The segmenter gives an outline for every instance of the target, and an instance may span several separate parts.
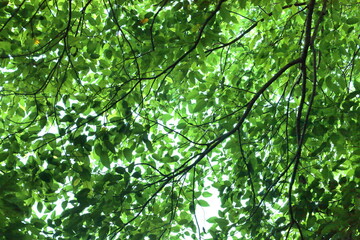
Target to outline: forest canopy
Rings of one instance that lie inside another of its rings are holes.
[[[360,1],[313,0],[305,1],[283,0],[274,1],[262,0],[157,0],[0,0],[0,239],[18,240],[49,239],[175,239],[360,239],[360,99],[360,62]],[[215,196],[221,203],[217,212],[206,220],[208,228],[198,217],[198,209],[206,210]]]

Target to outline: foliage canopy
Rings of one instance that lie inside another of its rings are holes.
[[[297,239],[354,239],[360,236],[360,220],[359,52],[360,20],[359,1],[311,0],[307,2],[254,0],[226,1],[165,0],[161,1],[123,0],[18,0],[10,1],[0,0],[0,7],[1,111],[0,124],[0,239]],[[206,221],[213,225],[208,229],[200,229],[195,210],[209,205],[207,199],[216,189],[222,204],[217,214]]]

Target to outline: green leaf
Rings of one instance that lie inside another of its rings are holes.
[[[45,171],[44,171],[40,173],[39,174],[39,178],[43,181],[49,183],[52,181],[52,175],[49,173]]]
[[[178,130],[179,129],[183,129],[186,128],[187,124],[185,123],[181,123],[177,125]]]
[[[225,230],[229,223],[228,220],[219,218],[218,218],[215,220],[216,222],[222,230]]]
[[[142,125],[137,123],[134,123],[133,128],[133,133],[136,134],[142,134],[144,131],[144,129]]]
[[[209,207],[210,206],[209,203],[204,200],[199,200],[197,201],[200,206],[205,207]]]
[[[87,137],[86,135],[80,135],[74,139],[74,144],[84,145],[86,143]],[[53,138],[55,137],[50,137]],[[45,136],[44,137],[45,139]]]
[[[360,178],[360,167],[357,167],[355,170],[355,174],[353,175],[357,178]]]
[[[100,144],[95,144],[95,145],[94,149],[96,154],[99,156],[101,156],[103,151],[102,145]]]
[[[100,229],[99,234],[99,238],[104,239],[105,239],[109,231],[109,226],[104,226]]]
[[[83,167],[80,173],[80,176],[82,180],[86,181],[90,181],[91,179],[91,173],[87,168]]]
[[[107,154],[108,153],[103,153],[103,154],[100,158],[101,163],[105,166],[105,167],[110,168],[110,160]]]
[[[106,58],[111,59],[113,54],[111,50],[108,49],[104,51]]]
[[[123,154],[127,161],[131,162],[132,158],[133,158],[132,154],[132,150],[128,148],[126,148],[123,150]]]
[[[206,220],[208,223],[216,223],[216,220],[219,218],[215,217],[211,217]]]
[[[154,150],[152,144],[149,140],[144,140],[145,144],[147,148],[150,152],[154,152]]]
[[[141,173],[139,172],[134,172],[132,175],[132,177],[137,178],[141,178]]]
[[[108,168],[110,168],[110,161],[109,156],[107,151],[103,149],[102,145],[98,144],[96,144],[95,147],[95,153],[100,157],[100,161],[103,165],[104,166]]]
[[[98,54],[93,53],[89,55],[91,56],[90,57],[93,59],[97,59],[101,56]]]
[[[202,110],[206,107],[207,103],[205,100],[201,100],[197,101],[196,105],[193,111],[195,113],[202,111]]]
[[[128,173],[129,173],[133,172],[135,165],[136,164],[132,163],[128,166]]]
[[[346,23],[351,25],[355,24],[359,22],[359,18],[355,17],[347,19],[346,18]]]
[[[121,167],[117,167],[116,166],[115,171],[120,174],[124,174],[126,172],[125,168]]]
[[[209,192],[203,192],[202,195],[203,197],[207,198],[212,196],[213,194]]]
[[[38,212],[40,212],[41,214],[43,207],[43,206],[42,202],[38,202],[37,204],[37,208]]]
[[[1,152],[0,155],[0,162],[5,161],[9,155],[9,153],[7,152]]]
[[[195,205],[193,204],[191,204],[190,203],[189,208],[190,213],[195,214]]]
[[[114,145],[109,141],[104,141],[104,144],[108,150],[109,150],[113,153],[117,153],[116,152]]]

